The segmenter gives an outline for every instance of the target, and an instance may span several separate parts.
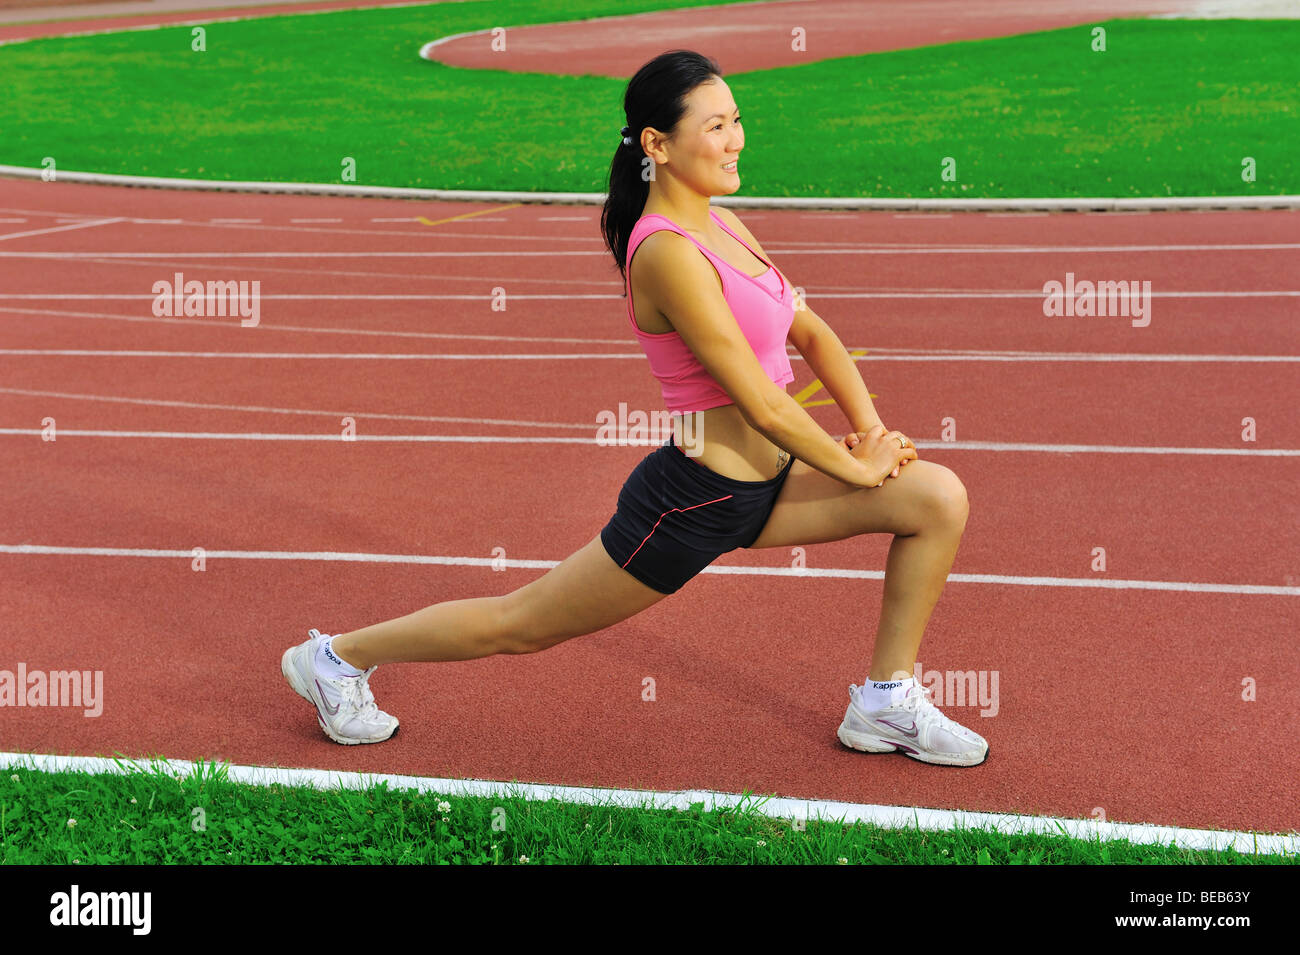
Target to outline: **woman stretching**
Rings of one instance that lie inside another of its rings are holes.
[[[674,436],[639,462],[618,494],[616,513],[596,537],[546,574],[509,594],[443,602],[399,618],[333,637],[312,630],[308,641],[283,653],[282,671],[292,688],[315,705],[322,730],[339,744],[387,741],[399,727],[397,719],[378,709],[367,681],[376,666],[389,663],[459,661],[499,654],[535,653],[630,618],[677,590],[719,556],[736,548],[786,548],[873,533],[892,533],[874,649],[864,686],[850,685],[848,707],[837,736],[844,745],[864,752],[900,752],[931,764],[978,765],[987,756],[987,741],[938,712],[912,674],[920,642],[955,555],[968,513],[965,489],[952,470],[918,458],[912,441],[882,424],[854,361],[828,324],[793,296],[791,284],[733,212],[710,206],[710,197],[737,192],[740,182],[736,164],[745,142],[738,108],[714,61],[680,49],[654,58],[630,80],[623,103],[628,122],[612,165],[601,229],[625,279],[629,320],[673,415]],[[784,389],[793,379],[786,342],[798,350],[852,425],[852,434],[835,441]]]

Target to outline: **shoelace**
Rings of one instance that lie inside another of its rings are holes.
[[[930,720],[938,719],[943,720],[947,719],[934,705],[931,698],[929,689],[917,683],[914,690],[901,701],[903,708],[918,717],[924,717]]]
[[[341,688],[342,698],[356,707],[361,718],[376,718],[379,711],[372,692],[368,685],[368,679],[377,667],[372,667],[362,672],[360,676],[354,679],[345,679],[334,681],[334,685]],[[308,632],[313,641],[323,636],[319,631],[313,628]]]
[[[359,709],[361,717],[376,717],[379,711],[372,692],[368,685],[368,679],[377,667],[371,667],[363,672],[355,681],[347,681],[351,686],[351,692],[359,702]]]
[[[342,678],[328,682],[340,692],[340,709],[345,707],[354,711],[356,716],[363,719],[377,718],[378,709],[366,681],[374,667],[355,678]]]
[[[928,688],[917,682],[915,688],[900,704],[905,710],[912,713],[915,721],[936,724],[941,728],[963,739],[967,739],[969,731],[943,714],[931,701]]]

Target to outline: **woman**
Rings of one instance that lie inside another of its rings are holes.
[[[380,742],[395,733],[399,721],[378,709],[366,682],[377,664],[465,660],[501,653],[534,653],[625,620],[674,592],[717,557],[737,547],[782,548],[881,532],[895,534],[886,566],[883,603],[866,686],[850,685],[850,702],[837,736],[846,745],[865,752],[900,752],[929,763],[975,766],[988,754],[985,740],[940,714],[911,675],[922,633],[944,584],[968,515],[964,487],[950,470],[918,459],[913,442],[881,424],[855,363],[826,323],[793,298],[790,283],[733,213],[710,207],[710,196],[735,192],[740,185],[735,163],[745,143],[738,109],[714,61],[680,49],[654,58],[630,80],[623,105],[629,121],[612,167],[601,227],[629,290],[629,318],[674,413],[674,438],[641,461],[619,493],[617,512],[599,535],[544,576],[506,595],[443,602],[394,620],[330,638],[312,629],[310,640],[285,652],[281,670],[295,691],[313,702],[326,735],[344,744]],[[835,441],[783,389],[792,377],[785,341],[795,346],[852,424],[854,433]]]

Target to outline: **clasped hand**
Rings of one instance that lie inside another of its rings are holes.
[[[865,432],[852,432],[839,441],[840,445],[873,468],[875,472],[884,474],[877,486],[883,486],[886,479],[898,476],[902,467],[910,460],[917,459],[918,454],[912,441],[900,432],[887,430],[882,423]]]

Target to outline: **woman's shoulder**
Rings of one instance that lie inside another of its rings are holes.
[[[666,243],[684,242],[693,245],[692,240],[688,233],[666,216],[655,214],[642,215],[635,225],[629,237],[628,250],[629,261],[635,251],[647,243],[651,246],[661,246]]]
[[[695,255],[696,244],[687,233],[674,225],[670,228],[666,226],[657,228],[652,225],[632,242],[629,247],[645,251],[637,257],[637,261],[645,262],[650,270],[657,272],[665,270],[672,272],[682,256],[688,254]]]

